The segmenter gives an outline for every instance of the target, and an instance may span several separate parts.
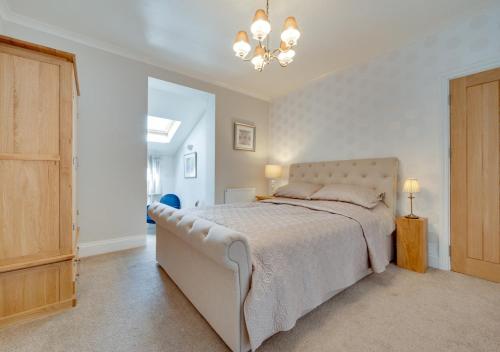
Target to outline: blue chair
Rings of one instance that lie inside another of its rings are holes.
[[[180,210],[181,206],[180,200],[178,196],[174,194],[166,194],[160,199],[160,203],[167,205]]]
[[[180,200],[178,196],[174,194],[166,194],[160,199],[160,203],[167,205],[180,210],[181,206]],[[154,224],[155,224],[154,220],[147,214],[147,223]],[[149,205],[147,205],[147,212],[149,208]]]

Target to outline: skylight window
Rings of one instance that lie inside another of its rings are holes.
[[[148,142],[165,143],[170,143],[181,123],[181,121],[179,121],[163,118],[152,116],[148,116],[148,128],[147,140]]]

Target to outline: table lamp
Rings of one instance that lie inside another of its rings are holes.
[[[413,194],[419,192],[420,190],[419,184],[416,178],[408,178],[405,182],[403,188],[403,192],[407,193],[409,194],[408,198],[410,199],[410,214],[405,216],[407,217],[406,218],[414,219],[418,219],[419,217],[414,214],[413,213],[413,199],[415,198]]]
[[[265,166],[265,176],[266,178],[271,180],[271,194],[274,194],[276,182],[276,178],[277,179],[281,178],[282,174],[282,165],[269,164]]]

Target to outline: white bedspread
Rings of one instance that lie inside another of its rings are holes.
[[[355,283],[367,274],[370,266],[376,272],[382,272],[388,264],[387,237],[394,231],[394,222],[389,210],[381,203],[373,211],[348,203],[328,201],[309,201],[284,198],[275,198],[264,202],[224,205],[189,211],[196,215],[241,232],[247,237],[252,258],[253,270],[250,290],[244,304],[245,320],[252,349],[258,348],[264,340],[278,332],[291,329],[299,318],[322,303],[336,292]]]

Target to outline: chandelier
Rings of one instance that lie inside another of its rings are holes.
[[[283,67],[288,66],[293,60],[295,53],[294,49],[301,34],[298,28],[297,22],[295,18],[291,16],[286,19],[284,23],[283,30],[280,37],[281,41],[279,48],[270,51],[269,34],[271,31],[271,25],[269,19],[269,0],[266,0],[266,10],[260,9],[257,10],[250,28],[253,37],[257,42],[252,58],[246,58],[252,49],[246,31],[239,31],[236,36],[233,46],[234,51],[236,56],[244,61],[250,61],[254,66],[255,70],[261,72],[265,66],[275,60]]]

